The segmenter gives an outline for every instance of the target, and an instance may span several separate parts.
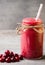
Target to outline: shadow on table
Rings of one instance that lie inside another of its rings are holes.
[[[42,56],[44,57],[37,59],[33,59],[36,60],[43,60],[41,61],[45,60],[45,55]]]
[[[45,55],[43,55],[41,59],[41,57],[37,59],[30,59],[33,60],[45,60]]]
[[[45,55],[43,55],[42,60],[45,60]]]

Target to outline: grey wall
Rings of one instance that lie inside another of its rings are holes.
[[[0,0],[0,30],[3,29],[15,29],[17,23],[20,22],[21,22],[21,20],[25,17],[36,17],[36,16],[39,6],[40,3],[43,3],[44,5],[40,18],[42,18],[42,19],[45,24],[45,0]]]

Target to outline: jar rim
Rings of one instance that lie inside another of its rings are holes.
[[[40,19],[36,20],[36,18],[25,18],[22,20],[22,24],[26,25],[30,25],[34,26],[35,25],[42,24],[42,20]]]

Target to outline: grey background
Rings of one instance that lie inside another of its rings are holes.
[[[40,3],[43,3],[44,4],[42,12],[40,18],[42,18],[42,19],[45,24],[45,0],[0,0],[0,30],[2,30],[7,29],[5,30],[10,29],[15,29],[16,28],[16,24],[20,22],[21,22],[21,20],[25,17],[36,17],[36,16]]]

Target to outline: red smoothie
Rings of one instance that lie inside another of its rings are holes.
[[[25,58],[30,59],[38,58],[42,57],[43,53],[43,27],[38,27],[36,28],[27,28],[22,30],[21,37],[21,53]],[[41,19],[38,19],[37,22],[35,18],[24,18],[22,21],[22,28],[24,24],[25,25],[28,26],[26,25],[31,26],[35,26],[43,24],[42,23]],[[36,30],[35,31],[35,29],[36,29]],[[39,32],[38,33],[38,31],[39,31]],[[42,32],[41,33],[41,31],[42,31]]]

